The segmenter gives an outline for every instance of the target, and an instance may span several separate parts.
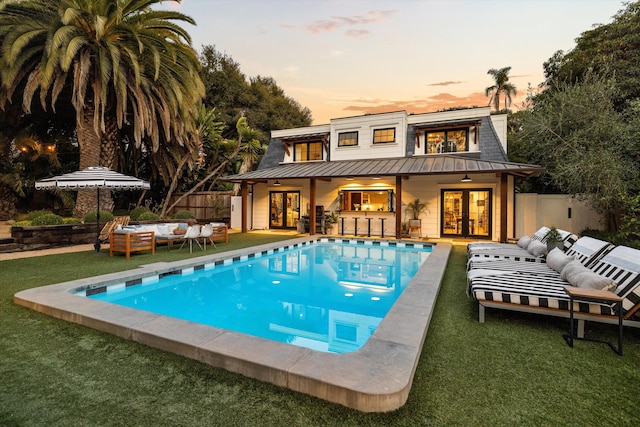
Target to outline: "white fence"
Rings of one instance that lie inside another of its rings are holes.
[[[602,217],[599,213],[583,202],[566,195],[555,195],[531,193],[517,193],[516,198],[516,226],[514,238],[524,235],[531,235],[542,226],[552,226],[578,234],[586,228],[603,230],[605,225]]]

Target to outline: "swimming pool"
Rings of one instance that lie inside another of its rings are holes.
[[[359,350],[341,354],[321,352],[219,328],[73,295],[81,289],[96,289],[101,287],[144,280],[148,277],[170,275],[179,270],[198,269],[209,263],[221,263],[246,260],[252,255],[284,247],[282,242],[173,262],[148,264],[128,271],[77,280],[21,291],[14,296],[15,303],[57,318],[89,327],[256,379],[278,385],[365,412],[381,412],[394,410],[402,406],[407,400],[451,248],[451,243],[438,243],[368,340]],[[285,242],[288,247],[324,240],[324,238],[303,237]]]
[[[77,294],[99,300],[177,318],[326,352],[345,353],[359,349],[368,339],[431,252],[431,245],[349,240],[332,241],[304,242],[296,247],[256,254],[243,261],[203,264],[201,269],[183,269],[171,275],[146,277],[144,281],[83,289]]]

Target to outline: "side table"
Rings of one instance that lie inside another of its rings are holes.
[[[623,298],[613,292],[591,289],[580,288],[571,286],[563,286],[565,292],[569,295],[570,301],[570,328],[569,335],[564,336],[567,343],[571,348],[575,339],[579,339],[598,342],[603,342],[598,340],[591,340],[584,338],[579,338],[574,336],[574,301],[583,302],[608,303],[614,303],[615,310],[618,315],[618,345],[617,349],[610,343],[605,341],[618,355],[622,355],[623,337],[623,326],[622,303]]]

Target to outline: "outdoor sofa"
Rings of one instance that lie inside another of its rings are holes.
[[[177,241],[184,241],[184,234],[177,234],[173,231],[176,229],[184,229],[185,233],[188,227],[188,223],[158,223],[156,224],[143,224],[139,225],[122,227],[115,231],[124,232],[137,232],[150,231],[154,232],[156,243],[165,243],[170,247]],[[211,243],[222,241],[228,244],[228,226],[224,223],[212,222],[213,233],[208,238]]]

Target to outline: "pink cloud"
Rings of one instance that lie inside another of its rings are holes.
[[[426,86],[444,86],[455,85],[465,83],[464,81],[444,81],[446,82],[441,82],[429,84]]]
[[[366,25],[370,24],[377,23],[391,16],[397,12],[397,10],[391,10],[385,11],[375,10],[368,12],[365,16],[357,15],[349,17],[344,17],[336,16],[331,19],[325,20],[319,20],[305,26],[304,28],[314,34],[333,31],[341,27],[346,26]],[[344,34],[350,37],[356,37],[360,38],[369,34],[369,32],[364,30],[349,30]],[[281,25],[286,28],[291,28],[289,25]]]

